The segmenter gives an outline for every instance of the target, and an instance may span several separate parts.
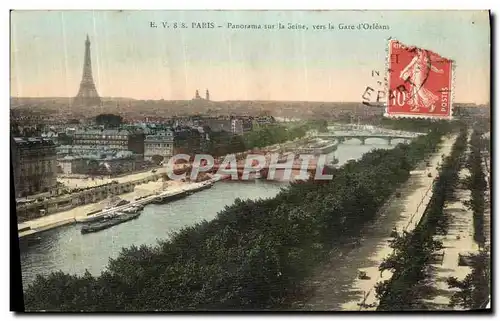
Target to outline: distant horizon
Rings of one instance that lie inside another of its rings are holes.
[[[360,102],[367,87],[381,90],[386,61],[387,38],[392,37],[406,44],[428,49],[456,62],[454,89],[456,101],[468,101],[478,104],[488,104],[490,97],[490,24],[488,11],[244,11],[14,11],[11,16],[11,95],[22,97],[72,97],[77,94],[82,76],[86,35],[90,40],[93,78],[99,95],[103,97],[119,97],[130,96],[137,100],[190,100],[198,88],[203,97],[208,87],[213,101],[339,101]],[[228,27],[228,22],[235,24],[275,24],[280,21],[284,23],[298,23],[310,26],[308,30],[265,30],[233,29]],[[338,24],[357,24],[362,22],[384,25],[390,29],[354,30],[338,30]],[[190,27],[185,29],[162,28],[161,21],[177,22],[186,21]],[[222,27],[210,29],[191,28],[191,22],[212,21]],[[336,24],[335,30],[314,30],[313,25],[327,25]],[[373,70],[381,72],[381,76],[374,77]],[[156,22],[157,28],[151,27],[151,22]]]
[[[302,102],[325,103],[350,103],[363,104],[362,101],[331,101],[309,100],[262,100],[258,99],[250,100],[211,100],[207,100],[214,103],[221,102],[221,103],[228,102],[295,102],[299,103]],[[204,99],[197,100],[193,99],[141,99],[126,97],[111,97],[101,96],[100,98],[105,100],[110,99],[130,100],[133,101],[166,101],[170,102],[183,101],[208,101]],[[10,96],[11,99],[69,99],[67,100],[74,99],[74,96],[69,97],[63,96],[58,97],[56,96],[38,96],[40,97],[32,96]],[[452,104],[469,105],[484,106],[488,106],[491,104],[489,102],[485,103],[465,102],[455,102]],[[371,103],[371,105],[377,105],[376,103]],[[382,105],[384,103],[379,103],[378,105]]]

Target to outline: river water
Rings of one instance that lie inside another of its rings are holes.
[[[79,225],[72,225],[44,232],[38,235],[42,238],[40,243],[21,247],[21,262],[23,283],[24,287],[33,281],[37,274],[45,274],[61,270],[66,273],[75,274],[82,274],[87,270],[94,275],[98,275],[107,266],[109,259],[117,257],[123,247],[138,246],[143,244],[154,245],[157,239],[164,239],[169,237],[169,233],[203,220],[211,220],[226,206],[233,204],[236,198],[245,199],[273,198],[282,188],[286,188],[288,184],[284,182],[269,182],[261,180],[244,182],[217,182],[213,188],[196,193],[184,199],[161,205],[153,204],[146,206],[141,216],[137,219],[100,232],[82,235]],[[391,148],[384,139],[370,139],[364,146],[358,140],[350,140],[340,145],[333,155],[338,158],[340,165],[351,159],[358,159],[365,153],[376,148]]]

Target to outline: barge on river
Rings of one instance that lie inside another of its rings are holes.
[[[135,213],[143,210],[144,206],[140,204],[135,204],[119,211],[117,208],[109,208],[102,210],[98,211],[94,211],[87,214],[87,217],[78,219],[77,223],[92,223],[110,219],[116,217],[116,212],[120,212],[128,214],[129,213]]]
[[[182,199],[188,196],[193,192],[189,190],[184,190],[180,192],[171,193],[165,192],[161,194],[160,194],[150,203],[157,204],[164,204],[168,202]]]
[[[300,154],[310,154],[317,155],[328,154],[336,151],[338,146],[338,144],[337,143],[333,143],[317,142],[318,143],[314,143],[306,145],[296,149],[295,153]]]
[[[215,183],[210,181],[206,180],[208,181],[204,181],[196,184],[198,185],[191,189],[189,189],[189,191],[193,193],[196,192],[211,188],[214,184]]]
[[[98,222],[87,224],[81,228],[81,233],[84,234],[91,233],[100,231],[125,222],[135,219],[139,217],[141,213],[139,210],[134,213],[125,213],[121,214],[117,213],[112,217],[103,220]]]

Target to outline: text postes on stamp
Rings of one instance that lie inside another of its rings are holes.
[[[452,105],[453,75],[452,60],[443,57],[429,50],[407,46],[396,40],[390,40],[388,54],[388,92],[385,116],[392,117],[413,117],[447,119],[452,119]]]

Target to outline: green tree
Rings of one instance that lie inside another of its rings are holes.
[[[490,286],[491,282],[490,267],[490,260],[488,252],[483,251],[478,254],[471,257],[472,267],[471,273],[466,276],[464,280],[459,280],[455,277],[451,277],[447,279],[448,286],[453,289],[459,290],[453,294],[450,303],[450,307],[454,307],[459,306],[465,309],[479,309],[484,308],[490,299]]]

